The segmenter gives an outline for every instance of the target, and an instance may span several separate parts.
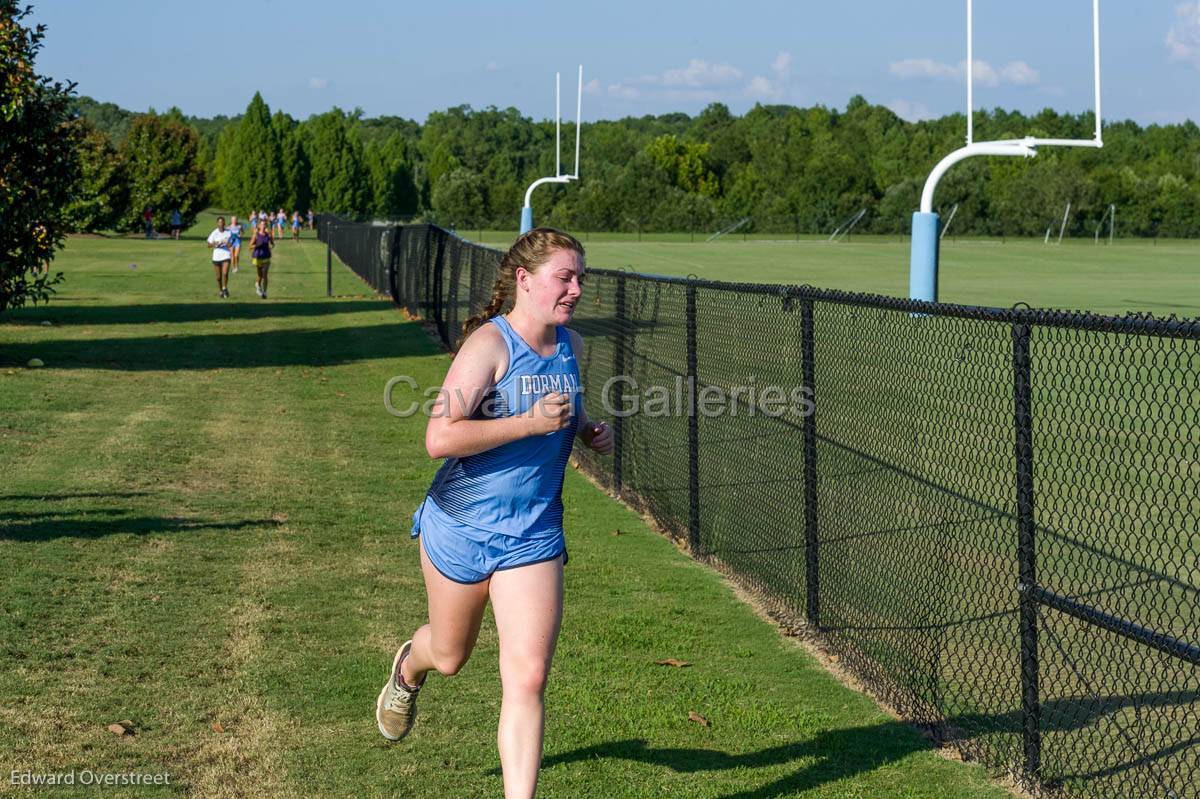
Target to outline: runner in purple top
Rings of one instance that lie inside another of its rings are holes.
[[[257,275],[256,292],[263,300],[267,299],[267,291],[268,275],[271,257],[271,253],[274,243],[268,231],[268,223],[264,217],[260,216],[254,236],[251,243],[252,249],[252,262],[256,269]]]

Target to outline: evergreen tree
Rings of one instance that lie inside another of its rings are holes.
[[[364,147],[364,157],[371,184],[372,202],[372,212],[379,216],[392,218],[415,214],[418,209],[418,198],[411,168],[409,164],[407,142],[401,134],[395,132],[385,140]]]
[[[362,149],[351,120],[341,109],[335,108],[329,112],[312,118],[306,124],[306,142],[311,164],[311,186],[313,207],[323,212],[363,215],[369,212],[372,201],[368,176],[365,168]]]
[[[311,206],[310,188],[311,166],[297,124],[292,118],[278,110],[270,120],[280,146],[285,193],[283,203],[284,207],[290,210],[304,210]]]
[[[230,202],[230,198],[226,194],[226,188],[230,182],[228,172],[230,167],[237,159],[235,138],[237,130],[236,125],[231,125],[224,128],[218,136],[211,170],[207,174],[207,188],[214,202],[223,208],[237,207]]]
[[[230,209],[247,211],[252,208],[277,208],[288,199],[280,142],[276,130],[272,127],[270,112],[260,93],[256,92],[231,137],[220,139],[232,150],[224,154],[222,170],[224,174],[221,189],[221,198]]]
[[[206,177],[199,160],[200,140],[194,129],[178,121],[151,112],[135,118],[120,148],[121,157],[127,166],[130,188],[130,202],[124,217],[124,227],[133,230],[141,230],[143,209],[152,209],[159,223],[174,209],[178,208],[182,214],[184,227],[190,226],[207,203]]]

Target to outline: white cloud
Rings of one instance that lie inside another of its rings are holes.
[[[943,63],[927,58],[899,60],[889,65],[889,72],[897,78],[906,79],[920,78],[953,80],[962,83],[966,81],[966,61],[961,61],[954,65]],[[1040,73],[1024,61],[1013,61],[997,69],[984,60],[974,60],[973,77],[976,83],[985,86],[992,87],[1005,83],[1015,85],[1031,85],[1040,82]]]
[[[934,116],[928,107],[923,104],[911,102],[903,99],[896,99],[887,103],[887,107],[891,110],[898,116],[910,122],[914,122],[933,118]]]
[[[311,77],[309,81],[309,87],[318,90],[325,89],[328,84],[328,78]]]
[[[658,75],[644,75],[637,80],[645,84],[676,88],[703,89],[729,86],[740,82],[743,72],[730,64],[711,64],[701,59],[692,58],[685,67],[669,69]]]
[[[629,86],[619,83],[608,85],[607,91],[610,96],[628,100],[637,100],[640,96],[640,91],[635,87]]]
[[[633,101],[656,101],[660,103],[687,105],[745,101],[781,102],[789,95],[790,74],[793,62],[790,52],[780,51],[762,67],[769,67],[769,71],[750,75],[740,67],[727,63],[715,63],[699,58],[690,58],[685,66],[668,68],[657,74],[645,74],[608,85],[605,90],[610,97]],[[588,91],[598,90],[599,82],[588,83]]]
[[[920,59],[906,59],[889,64],[889,70],[893,76],[903,79],[920,78],[957,78],[957,71],[954,67],[926,58]]]
[[[973,79],[980,85],[991,87],[997,86],[1000,82],[1000,78],[997,72],[991,65],[984,61],[977,59],[974,63],[974,68]],[[963,61],[958,64],[956,78],[960,82],[966,82],[966,62]]]
[[[745,94],[754,99],[777,100],[781,97],[783,93],[781,89],[764,76],[753,76],[745,87]]]
[[[490,72],[497,72],[502,70],[504,66],[492,60],[491,62],[487,63],[485,67],[485,71]]]
[[[599,80],[595,78],[593,78],[586,83],[584,87],[585,94],[595,94],[599,92],[601,88],[601,84]]]
[[[1189,62],[1200,70],[1200,0],[1178,4],[1175,8],[1175,21],[1167,32],[1166,43],[1172,59]]]
[[[1038,83],[1040,79],[1038,71],[1029,66],[1025,61],[1015,61],[1008,64],[1003,67],[1000,72],[1001,77],[1008,82],[1015,85],[1030,85]]]

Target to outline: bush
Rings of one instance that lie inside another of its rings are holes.
[[[77,146],[81,128],[68,124],[70,99],[75,84],[63,84],[35,74],[34,61],[44,36],[44,25],[31,30],[21,24],[32,8],[21,9],[14,0],[0,0],[0,311],[47,300],[62,273],[52,276],[42,270],[52,259],[70,225],[66,211],[79,177]]]

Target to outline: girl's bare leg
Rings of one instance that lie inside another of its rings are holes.
[[[456,674],[468,660],[477,639],[483,614],[488,598],[488,580],[473,584],[458,583],[442,575],[429,560],[422,540],[420,549],[422,570],[427,592],[429,622],[416,631],[409,654],[402,663],[402,677],[409,686],[416,686],[428,671],[434,670],[447,677]]]
[[[563,558],[496,572],[491,577],[490,594],[499,635],[501,676],[503,693],[498,735],[498,742],[506,799],[529,799],[534,796],[542,753],[544,722],[544,693],[561,624],[563,599]]]

